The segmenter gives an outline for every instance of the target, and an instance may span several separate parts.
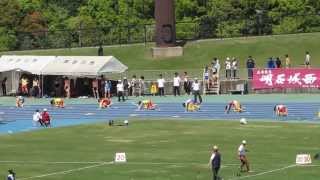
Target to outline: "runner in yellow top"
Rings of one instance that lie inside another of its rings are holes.
[[[188,112],[194,112],[199,110],[200,108],[200,104],[199,104],[195,102],[193,101],[195,100],[189,99],[182,104],[182,105],[186,110]]]
[[[61,98],[55,98],[51,100],[50,103],[51,105],[59,108],[64,108],[64,100]]]
[[[225,112],[228,113],[229,113],[232,108],[234,112],[238,112],[240,113],[244,111],[244,109],[239,101],[235,100],[234,100],[230,102],[229,102],[227,106],[225,108]]]

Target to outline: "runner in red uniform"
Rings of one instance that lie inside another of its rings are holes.
[[[277,104],[274,108],[274,111],[277,116],[287,116],[288,114],[288,109],[285,105],[281,104],[278,105]]]

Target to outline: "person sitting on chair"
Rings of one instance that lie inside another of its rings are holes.
[[[200,108],[200,104],[195,102],[193,101],[195,100],[189,99],[183,103],[182,102],[182,106],[186,109],[187,112],[191,112],[198,111]]]
[[[109,98],[101,98],[97,101],[99,102],[99,107],[102,108],[109,108],[110,107],[112,103],[111,104],[111,99]]]
[[[64,108],[64,100],[61,98],[55,98],[51,100],[50,103],[52,106],[59,108]]]
[[[137,105],[139,110],[144,110],[142,109],[149,110],[156,110],[157,106],[158,105],[154,104],[150,99],[148,100],[139,101]]]
[[[274,111],[277,116],[287,116],[288,114],[288,110],[286,106],[282,104],[278,104],[280,105],[276,105],[274,108]]]
[[[17,96],[16,99],[16,106],[17,108],[21,108],[25,105],[24,104],[25,101],[23,96]]]
[[[227,106],[225,108],[225,112],[228,113],[229,113],[232,108],[234,112],[238,112],[240,113],[244,111],[244,109],[239,101],[235,100],[234,100],[230,102],[229,102]]]

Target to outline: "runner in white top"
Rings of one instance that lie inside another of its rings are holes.
[[[246,148],[246,142],[244,139],[238,149],[238,154],[240,162],[241,162],[240,169],[241,172],[250,172],[249,164],[248,160],[246,156],[247,149]],[[243,170],[244,166],[246,167],[246,170]]]

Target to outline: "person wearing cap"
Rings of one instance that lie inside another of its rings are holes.
[[[232,108],[234,112],[239,112],[239,113],[244,111],[244,109],[239,101],[235,100],[231,101],[230,101],[226,107],[225,105],[225,113],[229,113]]]
[[[218,146],[214,145],[216,146],[213,146],[213,150],[209,161],[209,166],[211,166],[211,168],[213,175],[213,180],[217,180],[221,178],[218,175],[221,165],[221,154],[219,153]]]
[[[47,109],[43,109],[43,112],[41,114],[41,121],[43,125],[43,126],[48,127],[52,126],[51,125],[51,121],[50,123],[51,119],[49,113],[48,114]]]
[[[274,111],[277,116],[287,116],[288,114],[288,110],[286,106],[282,104],[279,104],[274,107]]]
[[[243,140],[241,144],[238,149],[238,154],[241,165],[240,166],[240,171],[243,172],[250,172],[249,164],[246,154],[247,151],[246,146],[247,143],[246,140]],[[244,170],[244,167],[246,167],[246,170]]]
[[[197,78],[195,78],[195,80],[192,85],[192,89],[194,96],[194,102],[198,103],[197,102],[197,98],[199,97],[199,104],[203,103],[202,102],[202,98],[200,94],[200,83],[199,83]]]
[[[15,180],[16,178],[16,173],[11,169],[9,169],[8,172],[9,174],[7,176],[7,180]]]
[[[124,86],[121,80],[118,80],[117,89],[118,101],[120,102],[122,98],[123,103],[125,101],[124,94]]]

